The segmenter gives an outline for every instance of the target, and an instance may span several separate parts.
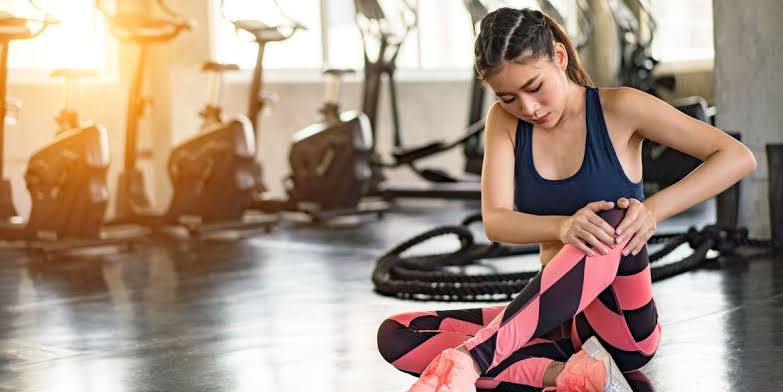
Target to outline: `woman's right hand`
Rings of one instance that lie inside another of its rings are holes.
[[[593,249],[597,249],[603,254],[608,254],[610,248],[614,248],[614,243],[615,233],[614,228],[596,214],[603,210],[608,210],[614,208],[614,203],[607,201],[597,201],[591,203],[579,210],[572,216],[568,217],[561,223],[560,230],[560,240],[565,244],[570,244],[576,247],[589,256],[597,256]]]

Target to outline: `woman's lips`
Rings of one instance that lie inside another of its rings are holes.
[[[544,123],[549,120],[551,113],[548,113],[548,114],[542,117],[533,120],[536,124],[540,124]]]

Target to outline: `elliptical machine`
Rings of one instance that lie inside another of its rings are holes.
[[[355,0],[356,19],[364,49],[364,74],[362,111],[368,115],[373,130],[372,159],[373,176],[372,193],[388,200],[404,197],[480,200],[479,178],[458,178],[438,169],[421,169],[416,166],[416,161],[472,142],[474,150],[478,146],[475,142],[480,136],[484,126],[482,116],[483,92],[479,83],[474,85],[471,101],[472,106],[479,105],[471,112],[471,123],[460,138],[452,142],[437,141],[414,147],[404,147],[400,128],[399,113],[397,106],[396,83],[394,77],[397,56],[406,37],[416,26],[416,12],[407,1],[401,0],[394,3],[398,7],[393,11],[400,16],[399,20],[389,18],[378,0]],[[380,94],[384,75],[388,81],[393,128],[393,138],[394,148],[391,162],[384,161],[376,151],[377,128]],[[394,186],[385,183],[386,179],[383,169],[407,166],[425,181],[420,184],[408,184],[404,186]],[[485,8],[473,8],[470,15],[477,17],[486,12]]]
[[[468,124],[459,137],[450,141],[436,141],[416,146],[404,146],[397,104],[395,73],[397,56],[404,40],[410,31],[416,28],[416,12],[406,0],[393,2],[399,7],[392,12],[400,16],[398,21],[376,0],[355,0],[356,23],[361,35],[364,50],[365,76],[363,90],[363,110],[369,117],[373,130],[377,129],[378,106],[384,75],[388,82],[392,118],[393,140],[392,162],[381,160],[373,144],[374,193],[390,200],[401,198],[428,198],[470,200],[480,200],[480,178],[483,155],[484,106],[486,93],[480,80],[474,73],[471,89]],[[465,157],[465,175],[455,175],[438,168],[423,168],[416,165],[420,160],[451,150],[462,146]],[[385,183],[384,169],[408,166],[423,182],[399,185]],[[477,36],[479,23],[488,13],[489,8],[481,0],[464,0],[463,4],[470,15],[473,32]],[[579,1],[578,6],[578,20],[580,28],[578,44],[584,45],[591,29],[591,20],[584,1]],[[556,8],[547,0],[538,0],[539,7],[556,19],[562,21],[562,17]],[[395,31],[390,26],[398,26]]]
[[[101,230],[109,193],[106,176],[110,161],[107,131],[103,126],[89,122],[80,125],[77,112],[71,109],[71,86],[76,78],[94,75],[94,72],[81,70],[55,70],[51,76],[66,78],[63,107],[56,118],[58,125],[55,141],[34,153],[29,160],[24,177],[31,199],[31,207],[28,222],[22,222],[18,217],[11,222],[7,220],[16,215],[10,196],[10,182],[3,180],[4,199],[3,222],[0,226],[0,239],[7,241],[23,241],[28,248],[39,250],[46,253],[77,250],[91,247],[113,245],[125,242],[126,238],[108,235]],[[6,98],[8,47],[11,40],[34,38],[57,21],[47,16],[39,20],[14,17],[4,13],[0,18],[0,48],[2,55],[0,62],[0,102],[4,103]],[[40,28],[34,32],[28,29],[27,22],[40,24]],[[0,121],[0,147],[2,143],[5,121]],[[0,103],[0,119],[5,119],[6,107]]]
[[[252,202],[254,194],[259,187],[260,168],[255,159],[255,140],[249,120],[240,118],[224,123],[219,120],[219,113],[210,102],[202,113],[204,121],[200,134],[173,148],[167,166],[174,193],[164,214],[153,212],[145,190],[143,175],[136,165],[138,157],[137,142],[139,118],[144,108],[144,101],[141,96],[147,51],[150,44],[167,42],[177,37],[181,32],[192,28],[191,23],[169,9],[161,0],[156,3],[167,17],[154,18],[138,14],[122,14],[110,15],[105,11],[112,34],[121,41],[136,44],[141,48],[128,100],[124,170],[119,177],[116,215],[114,223],[134,223],[161,228],[172,227],[184,227],[190,236],[206,236],[230,230],[269,230],[275,221],[269,217],[257,217],[247,221],[244,214]],[[213,63],[204,70],[221,72],[227,69]]]
[[[340,113],[339,98],[341,76],[354,71],[330,69],[325,72],[326,86],[324,103],[319,111],[323,117],[322,121],[297,132],[294,136],[289,155],[290,173],[284,181],[287,198],[283,200],[258,197],[249,209],[270,213],[289,212],[304,213],[315,223],[320,223],[342,216],[374,214],[380,218],[389,206],[384,201],[364,199],[368,192],[371,173],[369,157],[372,143],[372,134],[367,117],[363,113],[352,111]],[[277,26],[271,26],[256,20],[230,20],[236,29],[245,31],[251,34],[258,46],[257,58],[250,89],[248,114],[257,135],[261,130],[258,121],[259,113],[270,100],[262,94],[263,80],[263,58],[267,43],[286,40],[305,26],[284,16],[287,22]]]

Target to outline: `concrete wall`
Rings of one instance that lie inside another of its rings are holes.
[[[200,122],[197,114],[206,99],[208,78],[199,72],[200,63],[212,57],[214,46],[211,42],[210,33],[213,23],[208,0],[179,0],[170,2],[171,7],[194,19],[198,26],[193,31],[184,33],[173,42],[156,46],[151,49],[147,79],[147,95],[153,97],[153,106],[149,115],[143,118],[140,125],[140,148],[151,151],[151,158],[143,161],[148,191],[156,205],[166,207],[171,191],[165,171],[165,165],[171,146],[196,132]],[[437,138],[452,138],[460,134],[466,123],[470,84],[468,69],[463,74],[445,78],[439,74],[436,81],[420,75],[417,79],[405,78],[404,71],[398,89],[404,144],[415,144]],[[259,156],[264,165],[265,179],[273,194],[282,194],[281,182],[288,172],[287,155],[291,137],[298,130],[318,120],[317,109],[321,102],[323,86],[318,76],[285,81],[272,77],[266,84],[266,90],[278,95],[280,101],[260,119]],[[23,217],[29,212],[29,199],[22,178],[27,158],[36,149],[50,141],[54,131],[53,117],[60,105],[61,86],[56,83],[27,83],[15,78],[13,70],[9,76],[9,95],[23,100],[25,107],[18,124],[8,129],[5,153],[8,164],[6,174],[13,182],[15,203]],[[110,180],[113,188],[122,165],[124,140],[126,100],[131,71],[135,65],[137,48],[121,45],[119,52],[119,74],[117,80],[84,82],[76,93],[75,105],[85,119],[95,119],[109,129],[112,157]],[[228,76],[221,95],[225,114],[246,113],[250,77],[249,72]],[[377,132],[380,152],[389,152],[391,143],[391,118],[384,90]],[[695,74],[700,76],[683,79],[678,85],[684,91],[694,91],[710,97],[709,69],[700,69]],[[342,94],[344,110],[358,109],[360,105],[361,83],[357,76],[345,83]],[[432,165],[460,172],[464,163],[460,151],[453,151],[432,159]],[[389,172],[391,179],[403,181],[416,178],[405,169]]]
[[[767,191],[767,165],[764,147],[766,143],[783,143],[783,74],[780,69],[783,64],[783,27],[779,20],[783,12],[783,2],[776,0],[761,0],[753,2],[752,7],[745,3],[728,0],[713,0],[715,51],[715,100],[718,112],[717,125],[720,129],[742,131],[743,141],[754,153],[759,164],[757,170],[744,181],[739,224],[748,226],[753,235],[769,237],[769,215]]]

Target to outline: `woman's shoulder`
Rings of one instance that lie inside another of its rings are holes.
[[[487,133],[501,132],[505,133],[510,137],[512,141],[515,139],[516,133],[515,131],[518,123],[518,119],[504,109],[500,103],[496,101],[491,106],[487,114],[485,129]]]
[[[639,110],[643,110],[647,103],[656,98],[635,88],[622,86],[624,87],[602,87],[598,89],[601,106],[605,117],[607,115],[618,118],[632,118]]]

